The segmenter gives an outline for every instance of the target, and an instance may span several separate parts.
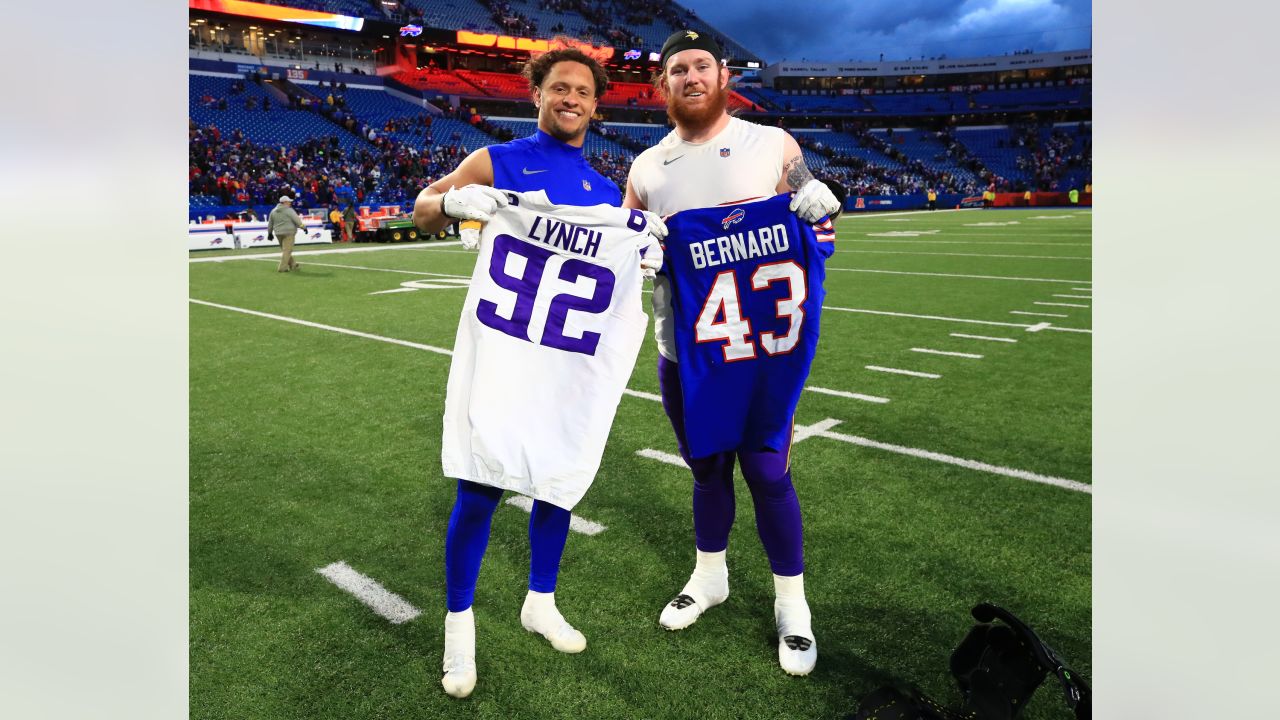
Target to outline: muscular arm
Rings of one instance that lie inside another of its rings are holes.
[[[631,209],[636,209],[643,210],[647,209],[636,193],[629,177],[628,178],[624,198],[621,207]]]
[[[444,194],[453,187],[462,187],[472,184],[492,185],[494,181],[493,167],[487,148],[481,148],[472,153],[460,163],[455,170],[422,190],[415,200],[413,212],[413,222],[420,231],[426,234],[435,234],[448,225],[453,220],[444,214],[442,204]]]
[[[775,189],[776,193],[794,192],[798,190],[814,177],[807,167],[800,147],[794,138],[788,133],[784,138],[782,165],[782,175]]]

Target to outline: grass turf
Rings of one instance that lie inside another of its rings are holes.
[[[561,610],[589,639],[586,653],[564,656],[518,625],[528,568],[527,514],[503,504],[497,514],[476,597],[480,681],[472,698],[454,701],[439,689],[443,593],[443,539],[454,486],[439,473],[440,429],[448,356],[195,304],[190,309],[191,714],[193,718],[688,718],[834,718],[852,712],[860,697],[884,682],[913,682],[945,702],[957,699],[946,660],[971,623],[966,610],[980,600],[996,602],[1020,614],[1084,674],[1091,675],[1090,495],[815,436],[795,445],[792,467],[805,521],[806,583],[820,649],[818,669],[808,678],[789,678],[777,667],[769,570],[755,530],[750,496],[738,479],[738,517],[730,540],[731,598],[687,630],[671,634],[657,626],[657,612],[686,579],[693,558],[689,471],[636,456],[643,447],[675,453],[674,437],[658,402],[624,395],[595,485],[574,512],[609,527],[594,538],[571,533],[556,595]],[[1091,309],[1034,305],[1038,302],[1093,303],[1052,297],[1090,286],[1090,216],[1077,210],[1043,210],[855,216],[839,221],[838,251],[829,263],[826,306],[953,318],[940,320],[827,310],[809,385],[891,398],[882,405],[806,392],[797,413],[797,425],[838,419],[833,431],[1087,483],[1090,479],[1090,334],[955,322],[959,319],[1090,328]],[[344,254],[298,253],[302,272],[277,275],[273,258],[190,264],[190,297],[438,347],[451,348],[464,289],[435,289],[371,296],[428,275],[468,275],[475,257],[452,245]],[[425,611],[417,620],[394,626],[327,582],[314,569],[341,559]],[[629,386],[656,394],[656,348],[648,339]],[[1025,718],[1064,717],[1055,689],[1040,690]],[[937,380],[866,370],[868,364],[939,373]],[[912,347],[983,354],[981,360],[914,353]],[[1018,339],[1008,344],[952,337],[951,332]],[[1065,319],[1010,315],[1010,310],[1068,313]],[[938,232],[890,239],[873,234],[908,230]],[[965,274],[1025,278],[1005,280],[954,277]]]

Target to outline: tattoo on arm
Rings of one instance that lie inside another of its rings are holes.
[[[794,191],[798,190],[814,177],[807,167],[801,154],[784,163],[783,173],[790,188]]]

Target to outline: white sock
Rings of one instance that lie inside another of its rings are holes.
[[[715,552],[707,552],[697,549],[697,558],[695,568],[691,576],[690,582],[710,588],[718,589],[727,584],[728,569],[726,560],[727,556],[727,550]]]
[[[781,576],[774,574],[773,576],[776,595],[778,599],[788,599],[797,598],[804,601],[804,588],[803,573],[800,574],[793,576]]]
[[[556,607],[554,592],[546,593],[529,590],[526,597],[522,611],[523,616],[537,626],[538,631],[544,631],[556,628],[565,620]]]
[[[475,652],[475,632],[473,611],[470,607],[460,612],[447,612],[445,620],[445,658],[447,662],[452,655],[459,654],[474,656]]]
[[[781,576],[774,574],[775,595],[775,615],[779,636],[798,635],[813,640],[814,636],[811,626],[811,615],[804,592],[803,574],[792,576]]]

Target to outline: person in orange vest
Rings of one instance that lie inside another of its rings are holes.
[[[927,192],[927,206],[929,210],[936,210],[937,193],[935,189],[929,188]]]
[[[1024,198],[1024,203],[1029,207],[1032,203],[1032,194],[1029,189],[1024,192],[1023,200]]]

